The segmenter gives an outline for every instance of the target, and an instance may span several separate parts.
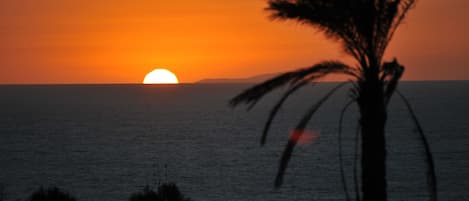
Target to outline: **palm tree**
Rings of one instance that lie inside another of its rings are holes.
[[[267,10],[270,11],[272,19],[289,20],[294,20],[313,27],[325,33],[326,37],[339,42],[346,54],[354,58],[355,64],[351,66],[339,61],[326,61],[301,69],[285,73],[250,88],[233,98],[230,103],[233,107],[241,103],[248,104],[252,107],[266,94],[285,85],[290,85],[289,89],[272,109],[264,129],[260,144],[264,144],[270,125],[278,110],[290,94],[309,83],[330,74],[343,74],[351,78],[353,84],[351,102],[358,105],[360,114],[361,148],[361,191],[364,201],[387,201],[386,182],[386,150],[385,127],[387,116],[387,106],[404,71],[404,67],[395,60],[388,62],[383,61],[383,55],[395,32],[409,11],[416,4],[415,0],[269,0]],[[282,179],[298,136],[289,139],[281,159],[278,173],[275,184],[278,188],[282,183]],[[295,128],[295,134],[300,135],[315,112],[342,84],[341,84],[307,110],[302,119]],[[432,200],[436,200],[436,183],[432,159],[428,144],[421,131],[427,158],[430,191]],[[412,112],[413,121],[418,122]],[[416,124],[421,132],[420,125]],[[408,107],[408,102],[404,99]]]

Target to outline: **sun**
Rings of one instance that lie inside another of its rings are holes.
[[[179,82],[175,74],[170,71],[166,69],[155,69],[147,74],[144,79],[143,82],[143,84],[178,84]]]

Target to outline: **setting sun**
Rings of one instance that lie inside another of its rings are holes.
[[[175,74],[170,71],[166,69],[155,69],[147,74],[144,79],[143,82],[145,84],[178,84],[179,82]]]

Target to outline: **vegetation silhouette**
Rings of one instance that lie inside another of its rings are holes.
[[[340,115],[339,141],[341,137],[341,124],[343,116],[348,107],[354,104],[358,106],[360,114],[358,135],[361,143],[361,191],[356,183],[356,200],[373,201],[387,201],[386,178],[386,150],[385,127],[387,116],[387,106],[392,96],[397,90],[398,83],[404,71],[404,66],[398,63],[396,59],[392,61],[383,61],[383,56],[387,47],[398,27],[403,21],[409,10],[415,6],[416,0],[269,0],[267,9],[271,14],[272,19],[287,20],[294,20],[303,24],[310,25],[325,33],[326,37],[340,43],[344,52],[353,58],[356,63],[352,66],[339,61],[324,61],[306,68],[284,73],[248,89],[232,99],[229,104],[234,107],[242,103],[247,104],[249,110],[266,94],[285,85],[290,85],[288,89],[271,111],[262,133],[261,144],[265,143],[269,128],[278,110],[290,94],[310,83],[330,74],[340,74],[348,76],[352,84],[350,102],[346,104]],[[427,166],[427,183],[431,201],[437,201],[437,185],[433,161],[429,146],[420,125],[407,100],[399,93],[410,112],[412,119],[416,125],[424,146]],[[275,180],[275,186],[279,187],[283,181],[283,176],[298,138],[289,139],[281,158],[278,173]],[[340,84],[308,109],[294,130],[303,131],[315,112],[337,89],[344,85]],[[351,199],[345,181],[345,177],[341,176],[347,201]],[[338,157],[342,160],[341,150]],[[341,163],[341,172],[343,176],[342,161]]]
[[[186,197],[185,196],[185,195],[181,193],[178,187],[173,183],[162,183],[158,188],[157,192],[154,191],[151,187],[147,186],[145,186],[143,190],[140,192],[133,193],[129,198],[129,201],[191,201],[191,199]]]
[[[160,183],[156,192],[148,185],[143,188],[141,192],[132,193],[129,198],[129,201],[190,201],[193,200],[183,194],[179,189],[175,183],[162,183],[161,185]],[[40,187],[29,196],[28,201],[76,201],[75,197],[63,190],[57,187],[50,187],[46,189],[42,187]],[[0,184],[0,201],[6,200],[5,187],[4,185]],[[16,200],[21,200],[20,198]]]
[[[60,189],[56,187],[51,187],[47,189],[45,189],[42,187],[40,188],[34,192],[32,194],[29,199],[29,201],[76,201],[76,199],[68,193],[63,191]]]

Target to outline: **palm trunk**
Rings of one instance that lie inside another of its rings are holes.
[[[376,78],[379,76],[369,76],[368,79],[362,82],[360,87],[361,87],[360,95],[358,102],[360,108],[361,116],[360,122],[362,135],[362,157],[361,161],[362,169],[362,187],[363,201],[387,201],[386,188],[386,159],[385,136],[386,110],[383,97],[383,92],[382,83]]]

